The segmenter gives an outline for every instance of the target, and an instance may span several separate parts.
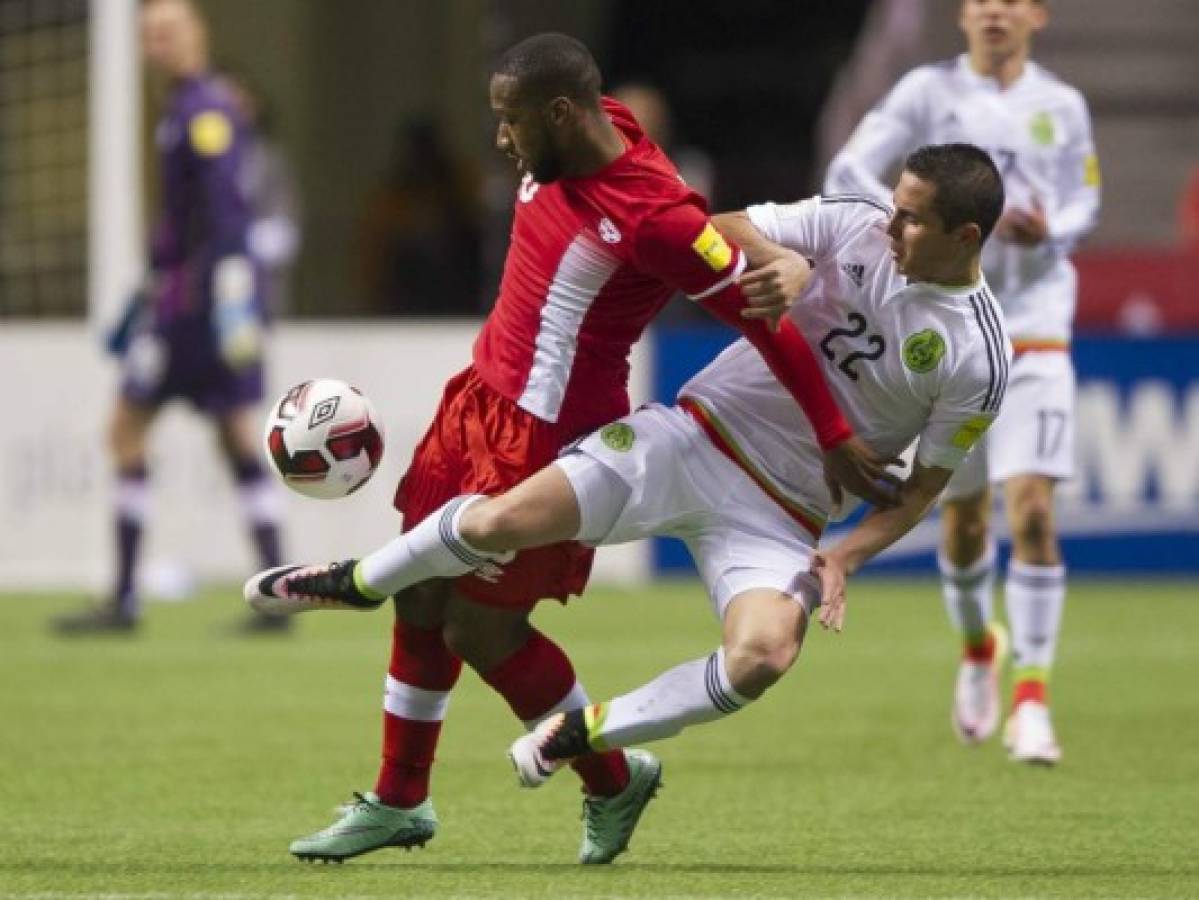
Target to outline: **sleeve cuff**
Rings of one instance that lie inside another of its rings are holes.
[[[746,210],[746,215],[757,230],[765,237],[775,243],[779,243],[778,237],[779,233],[777,212],[775,203],[766,203],[749,206]]]

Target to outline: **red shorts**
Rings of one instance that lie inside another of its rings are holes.
[[[394,504],[403,516],[406,531],[457,495],[474,493],[492,495],[506,491],[555,460],[563,446],[576,435],[563,435],[555,424],[538,419],[486,385],[472,366],[449,380],[433,422],[415,450],[412,463],[398,485]],[[505,607],[531,607],[544,598],[565,602],[569,595],[581,594],[587,583],[594,551],[576,542],[567,542],[523,551],[502,568],[502,575],[493,582],[473,575],[462,576],[454,582],[465,596],[482,604]]]

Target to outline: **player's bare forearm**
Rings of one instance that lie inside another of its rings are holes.
[[[847,574],[852,574],[874,556],[906,534],[925,516],[948,481],[950,470],[924,467],[917,464],[911,476],[904,482],[899,491],[897,504],[887,509],[875,509],[837,545],[823,554],[841,560]]]
[[[713,215],[712,220],[714,225],[729,239],[738,245],[745,254],[748,266],[751,270],[768,264],[778,259],[799,256],[794,251],[770,241],[756,228],[745,211],[734,211]]]
[[[822,627],[839,632],[843,629],[846,612],[846,579],[868,560],[911,530],[929,510],[951,475],[948,469],[922,467],[917,463],[911,476],[901,487],[898,505],[885,509],[876,509],[833,548],[819,551],[813,559],[812,571],[821,582],[821,605],[818,620]]]
[[[747,270],[737,280],[749,305],[741,314],[743,318],[766,320],[776,331],[782,317],[806,286],[811,275],[811,265],[802,255],[788,248],[775,244],[760,233],[744,212],[723,214],[714,218],[715,224],[743,250],[747,263]]]

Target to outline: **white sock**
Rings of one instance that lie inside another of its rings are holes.
[[[594,742],[598,737],[607,748],[623,747],[673,736],[688,726],[718,719],[736,712],[751,701],[734,690],[726,674],[724,652],[722,647],[710,656],[685,663],[670,670],[630,693],[588,710],[589,739]]]
[[[1005,594],[1006,611],[1011,630],[1014,672],[1017,681],[1030,677],[1047,682],[1049,670],[1053,663],[1066,591],[1066,569],[1064,565],[1044,566],[1027,564],[1013,559],[1009,562]]]
[[[358,571],[362,583],[379,597],[386,597],[427,579],[438,577],[454,577],[487,567],[510,556],[505,554],[482,551],[470,545],[460,536],[459,527],[462,514],[471,504],[486,497],[482,495],[464,495],[452,499],[413,528],[362,559]]]
[[[938,566],[941,574],[942,594],[946,610],[953,625],[968,643],[980,642],[985,639],[987,628],[992,619],[994,574],[996,552],[994,543],[989,543],[980,559],[966,567],[958,567],[948,560],[942,553],[938,553]]]
[[[279,526],[283,519],[283,500],[282,491],[277,480],[268,476],[264,472],[262,477],[239,483],[237,487],[238,498],[243,517],[251,526]]]

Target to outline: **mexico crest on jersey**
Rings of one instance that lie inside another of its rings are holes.
[[[601,441],[608,447],[617,452],[626,452],[631,449],[635,439],[635,433],[632,427],[622,422],[617,422],[604,427],[600,433]]]
[[[932,329],[926,329],[908,336],[903,343],[902,358],[905,365],[912,371],[918,374],[924,374],[934,369],[943,357],[946,349],[944,340],[940,334]]]
[[[1033,116],[1029,123],[1030,135],[1035,143],[1041,146],[1049,146],[1054,143],[1055,135],[1055,124],[1053,118],[1048,112],[1040,111]]]

